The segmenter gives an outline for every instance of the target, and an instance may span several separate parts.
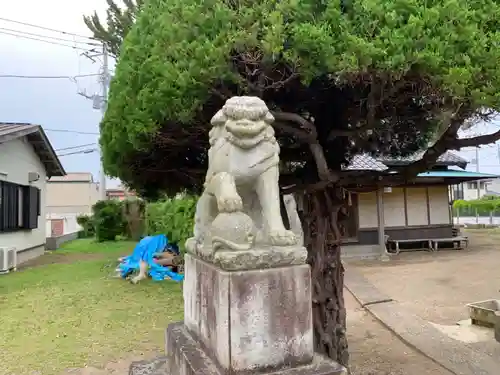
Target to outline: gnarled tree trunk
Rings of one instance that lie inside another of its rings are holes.
[[[340,188],[329,188],[324,190],[312,193],[307,193],[300,197],[298,207],[304,231],[304,242],[308,252],[308,262],[311,266],[314,339],[315,350],[325,355],[347,367],[349,359],[346,331],[346,312],[344,303],[343,288],[344,269],[341,260],[340,248],[341,234],[341,220],[347,203],[347,199]]]

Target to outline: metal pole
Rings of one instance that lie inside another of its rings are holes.
[[[377,191],[377,204],[378,230],[378,240],[380,252],[380,260],[385,261],[389,260],[387,253],[386,243],[385,238],[385,231],[384,204],[383,202],[384,198],[384,188],[380,187]]]
[[[476,172],[479,173],[479,149],[477,146],[475,151],[476,153]],[[477,199],[480,199],[480,185],[478,180],[477,183]]]
[[[476,172],[479,173],[479,147],[476,147],[475,154],[476,152]],[[477,199],[480,199],[480,181],[478,180],[476,181],[477,195]],[[479,216],[477,208],[476,209],[476,224],[480,223],[479,222]]]
[[[109,80],[108,61],[108,53],[107,49],[106,44],[103,43],[103,68],[101,80],[102,92],[101,112],[104,119],[105,112],[107,107],[107,100]],[[100,199],[105,201],[106,197],[106,177],[104,172],[103,157],[101,150],[100,183]]]

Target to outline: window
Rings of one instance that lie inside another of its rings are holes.
[[[28,186],[12,183],[5,181],[0,181],[0,232],[8,232],[27,229],[34,229],[38,227],[38,217],[40,214],[40,189],[32,186]]]
[[[477,189],[477,183],[475,182],[468,182],[467,185],[467,189]]]
[[[467,185],[467,189],[472,189],[477,190],[478,187],[477,182],[468,182]],[[479,187],[482,191],[483,190],[486,188],[486,184],[483,180],[482,182],[479,182]]]

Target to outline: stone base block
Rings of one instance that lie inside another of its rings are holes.
[[[333,361],[319,355],[315,355],[310,364],[293,367],[282,366],[281,368],[270,369],[266,372],[258,371],[246,371],[236,372],[232,370],[224,370],[212,357],[208,355],[202,344],[195,339],[188,331],[182,322],[169,325],[166,334],[167,368],[166,375],[252,375],[257,374],[264,375],[347,375],[347,371],[344,367]]]
[[[296,366],[310,363],[314,354],[313,339],[310,267],[304,264],[286,267],[229,272],[187,253],[185,257],[184,307],[184,323],[190,334],[198,340],[223,369],[236,372],[262,370],[270,368],[278,368],[285,364]]]

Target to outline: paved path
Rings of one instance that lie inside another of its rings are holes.
[[[404,253],[389,262],[356,262],[347,265],[345,284],[364,308],[405,341],[456,374],[484,375],[500,375],[500,345],[492,339],[492,333],[469,329],[457,327],[456,322],[469,318],[465,303],[499,297],[500,275],[498,268],[500,252],[496,250],[489,236],[487,242],[474,245],[474,235],[470,249],[465,251],[445,251],[436,254],[426,253]],[[463,332],[469,332],[473,337],[463,337]]]
[[[347,311],[347,329],[352,375],[451,375],[452,373],[414,349],[405,344],[394,334],[379,322],[357,302],[350,292],[346,290],[344,295]]]

